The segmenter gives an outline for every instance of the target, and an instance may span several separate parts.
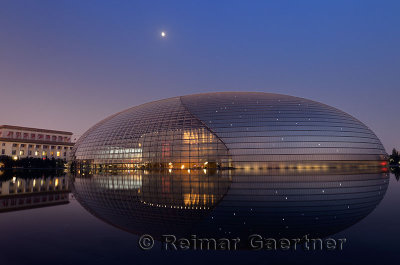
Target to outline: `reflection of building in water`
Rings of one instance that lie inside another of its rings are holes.
[[[79,167],[90,166],[100,168],[171,168],[175,169],[206,168],[274,169],[328,168],[346,166],[361,168],[375,167],[386,161],[387,155],[379,139],[368,127],[350,115],[332,107],[310,100],[277,94],[240,92],[227,92],[225,93],[210,93],[184,96],[166,99],[148,103],[120,112],[98,123],[87,131],[78,141],[72,152],[74,160]]]
[[[146,171],[136,171],[132,174],[113,175],[111,178],[105,175],[97,175],[91,179],[100,189],[123,193],[127,190],[130,195],[133,191],[141,203],[154,207],[184,209],[189,209],[202,210],[209,209],[217,203],[225,193],[229,185],[230,181],[229,177],[218,179],[218,176],[212,176],[208,175],[206,170],[190,172],[186,171],[181,171],[179,175],[173,174],[169,172],[162,174],[150,174]],[[80,183],[80,178],[76,181]]]
[[[65,176],[60,176],[58,177],[21,178],[13,177],[9,180],[0,182],[0,211],[8,211],[26,209],[38,207],[51,206],[68,203],[69,201],[69,189],[67,180]]]
[[[321,236],[331,235],[351,226],[367,216],[380,202],[386,192],[389,182],[388,174],[379,170],[362,171],[358,172],[352,169],[340,172],[336,170],[332,172],[310,172],[300,171],[296,172],[290,171],[286,173],[280,170],[267,172],[255,172],[250,175],[236,171],[232,181],[230,191],[219,204],[220,209],[231,209],[235,217],[233,222],[231,216],[222,211],[215,211],[213,218],[215,225],[225,233],[235,233],[237,230],[236,226],[242,222],[245,227],[256,233],[266,233],[273,235],[302,236],[306,234]]]
[[[349,171],[317,172],[272,170],[268,171],[247,171],[241,170],[221,171],[216,175],[205,174],[201,171],[181,171],[169,173],[136,171],[132,174],[106,175],[94,175],[90,177],[75,176],[71,186],[78,201],[90,212],[99,218],[113,225],[136,234],[148,233],[155,236],[166,234],[189,235],[193,233],[200,236],[247,236],[253,233],[273,235],[287,235],[302,236],[306,234],[324,236],[336,233],[356,223],[367,216],[383,198],[389,182],[388,175],[378,170],[358,172],[353,169]]]
[[[140,191],[140,201],[153,207],[169,208],[203,210],[209,209],[215,206],[218,202],[225,194],[230,184],[230,180],[229,176],[222,177],[217,175],[216,176],[203,174],[203,171],[195,171],[191,173],[186,173],[185,171],[178,175],[169,173],[155,177],[145,177],[143,180],[142,187]],[[155,176],[151,174],[150,176]]]
[[[174,231],[179,228],[184,229],[203,217],[213,209],[228,191],[231,180],[228,175],[222,176],[217,174],[213,175],[199,171],[192,172],[182,171],[178,174],[174,174],[167,172],[150,173],[141,171],[134,171],[133,173],[117,175],[94,175],[90,177],[75,177],[73,181],[72,190],[78,201],[90,212],[96,216],[121,228],[133,231],[145,225],[151,230],[169,228]],[[163,215],[170,218],[163,221]],[[98,211],[98,206],[104,210]],[[164,226],[159,226],[161,221]]]

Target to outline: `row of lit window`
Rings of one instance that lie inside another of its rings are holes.
[[[34,152],[30,150],[28,152],[28,156],[32,156],[34,153],[34,156],[39,156],[41,152],[42,156],[47,156],[47,151],[41,151],[43,152],[36,151]],[[57,155],[55,156],[59,157],[61,156],[61,152],[59,151],[55,152],[51,151],[50,154],[52,156]],[[21,156],[23,156],[25,155],[25,151],[23,150],[19,150],[18,154]],[[17,150],[12,150],[12,156],[17,155]],[[2,149],[1,155],[5,155],[5,149]],[[67,152],[64,152],[63,155],[64,157],[67,156]]]
[[[43,147],[43,149],[48,149],[49,147],[48,145],[41,145],[23,144],[18,144],[14,143],[13,142],[12,147],[16,148],[21,147],[19,148],[24,148],[29,147],[27,148],[32,148],[41,149],[39,148]],[[64,149],[64,150],[68,150],[68,147],[71,151],[72,149],[72,147],[53,146],[50,146],[51,151],[52,150],[56,150],[55,149],[59,150]],[[6,147],[6,143],[2,143],[3,148],[5,145]]]

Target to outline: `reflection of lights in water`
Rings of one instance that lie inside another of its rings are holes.
[[[1,192],[0,197],[5,196],[11,196],[28,195],[32,193],[44,193],[40,195],[46,196],[54,196],[46,193],[51,192],[69,192],[69,188],[67,183],[59,188],[55,189],[55,188],[60,186],[60,181],[64,182],[64,177],[61,176],[56,179],[50,176],[46,176],[46,180],[39,178],[33,178],[28,174],[21,177],[22,178],[13,177],[8,180],[4,180],[0,182]],[[25,197],[12,206],[19,208],[23,206],[23,205],[28,206],[37,205],[43,202],[40,200],[32,202],[33,204],[27,200],[26,201]],[[10,208],[6,205],[3,205],[3,208],[0,205],[0,210],[3,209],[8,210]],[[17,197],[9,198],[4,198],[5,200],[9,200],[19,198]],[[39,189],[37,186],[40,180],[42,186]],[[64,198],[64,195],[58,198]],[[55,199],[56,201],[59,199]],[[54,185],[51,184],[54,183]]]
[[[124,175],[114,176],[111,178],[94,178],[93,181],[101,187],[110,190],[123,190],[140,189],[142,186],[142,176],[135,174],[137,175]]]
[[[215,195],[213,194],[203,194],[185,193],[187,194],[183,194],[184,201],[184,205],[186,206],[190,206],[203,205],[201,206],[213,205],[215,202]]]
[[[307,172],[290,170],[284,173],[280,170],[261,171],[257,173],[253,171],[236,170],[230,171],[191,170],[190,176],[187,171],[161,172],[148,171],[146,175],[140,170],[132,174],[141,177],[141,187],[128,189],[112,189],[97,183],[131,177],[133,175],[97,175],[91,178],[75,178],[73,191],[81,204],[98,217],[117,226],[137,234],[150,231],[155,235],[169,232],[184,233],[192,229],[208,234],[220,233],[216,228],[221,227],[221,233],[243,234],[247,235],[251,232],[268,233],[289,233],[314,234],[325,236],[338,232],[354,224],[369,214],[377,205],[383,197],[387,188],[387,176],[377,172],[347,172],[339,173],[335,171],[331,174],[318,172],[313,174]],[[366,194],[363,198],[358,197],[360,193]],[[213,175],[202,174],[211,171]]]

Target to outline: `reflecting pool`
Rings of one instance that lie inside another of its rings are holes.
[[[143,170],[82,172],[74,174],[33,172],[27,173],[2,173],[0,181],[0,229],[1,233],[0,250],[3,264],[147,264],[151,263],[182,264],[224,263],[243,264],[281,264],[292,263],[303,264],[371,262],[389,263],[395,260],[397,242],[400,229],[396,222],[400,216],[398,209],[400,186],[394,175],[390,175],[386,168],[365,169],[345,167],[333,169],[212,170],[181,170],[149,171]],[[303,247],[273,250],[264,247],[256,251],[248,238],[252,235],[259,235],[265,239],[300,238],[299,246],[304,243],[304,237],[320,239],[345,239],[342,249],[318,249],[310,250]],[[200,250],[192,245],[186,249],[174,250],[171,244],[165,244],[166,235],[174,236],[178,239],[240,239],[237,250]],[[154,246],[146,251],[138,243],[140,238],[146,234],[154,238]]]

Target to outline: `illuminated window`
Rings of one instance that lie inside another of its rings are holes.
[[[57,156],[58,158],[60,156],[60,152],[58,150],[56,154]]]
[[[51,156],[54,156],[54,152],[52,150],[50,153]]]
[[[35,151],[35,156],[38,156],[39,154],[39,152],[37,151]]]
[[[19,153],[19,155],[22,155],[20,156],[24,155],[24,150],[20,150]]]
[[[45,151],[43,151],[42,154],[42,156],[47,156],[47,152]]]

